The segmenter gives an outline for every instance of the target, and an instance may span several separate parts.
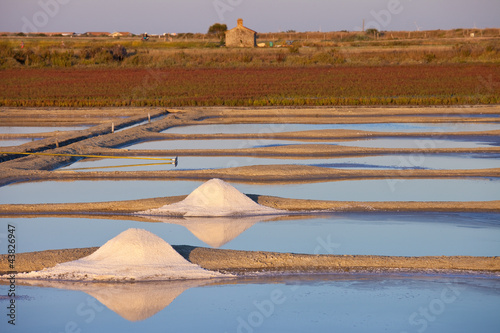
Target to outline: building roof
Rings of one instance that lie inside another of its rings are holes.
[[[86,32],[85,34],[95,36],[108,35],[111,33],[107,32]]]
[[[36,34],[44,34],[48,36],[61,35],[65,36],[66,35],[73,35],[76,33],[74,32],[40,32]]]
[[[115,31],[109,35],[117,35],[128,36],[132,34],[129,32],[118,31]]]
[[[237,20],[237,26],[234,28],[227,31],[225,32],[227,33],[234,30],[239,29],[244,29],[253,33],[257,33],[257,32],[244,26],[243,25],[243,18],[242,20],[241,18]]]

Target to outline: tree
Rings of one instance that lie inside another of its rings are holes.
[[[227,25],[225,24],[216,23],[211,26],[210,26],[208,30],[208,34],[216,34],[217,36],[217,37],[221,38],[227,30]]]
[[[376,29],[374,28],[370,28],[368,29],[364,32],[368,35],[371,35],[375,36],[380,32]]]

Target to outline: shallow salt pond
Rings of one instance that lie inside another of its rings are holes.
[[[3,318],[2,332],[59,332],[80,330],[87,332],[129,332],[132,327],[134,332],[337,332],[417,332],[425,327],[425,332],[475,332],[496,333],[500,324],[498,305],[500,301],[500,282],[499,278],[461,275],[385,275],[354,273],[344,275],[300,276],[230,280],[226,283],[214,283],[217,281],[190,281],[134,284],[74,284],[61,282],[43,283],[43,287],[23,286],[18,279],[16,305],[17,317],[15,326],[7,324],[7,318]],[[1,284],[0,289],[2,295],[7,295],[8,287]],[[8,300],[0,300],[5,313]]]
[[[269,195],[287,198],[298,199],[353,201],[479,201],[500,200],[500,180],[495,178],[487,179],[392,179],[358,180],[279,185],[256,185],[232,183],[241,193]],[[114,201],[139,199],[189,194],[197,187],[203,183],[202,181],[137,181],[118,180],[120,181],[77,181],[63,182],[51,181],[13,184],[0,187],[0,204],[62,203]]]
[[[33,139],[13,139],[11,140],[0,140],[0,147],[16,146],[24,144],[30,142],[32,142],[32,140]],[[35,141],[38,139],[34,139],[33,141]]]
[[[279,185],[258,185],[231,183],[241,192],[248,194],[256,194],[276,196],[287,198],[325,200],[354,201],[481,201],[500,200],[500,180],[495,178],[481,178],[479,179],[387,179],[343,181]],[[0,204],[61,203],[116,201],[180,195],[187,195],[204,182],[190,181],[121,181],[79,181],[63,182],[51,181],[13,184],[0,187]]]
[[[83,125],[81,126],[55,127],[40,127],[18,126],[0,126],[0,134],[24,134],[43,133],[59,131],[72,131],[86,129],[93,126],[87,125]]]
[[[223,139],[205,140],[166,140],[143,142],[125,147],[131,150],[161,150],[194,149],[239,149],[302,144],[322,144],[363,147],[392,148],[410,148],[417,149],[422,148],[426,149],[431,148],[473,148],[490,147],[499,144],[495,141],[457,140],[437,139],[393,138],[382,138],[339,142],[325,141],[306,141],[260,139]]]
[[[253,133],[270,133],[300,131],[328,129],[336,129],[357,130],[370,131],[393,132],[450,132],[473,131],[483,131],[496,130],[500,129],[500,123],[380,123],[358,124],[267,124],[224,124],[202,125],[178,126],[166,129],[162,133],[189,134],[210,134],[221,133],[230,134]]]
[[[0,227],[7,231],[7,224],[15,225],[19,237],[17,252],[28,252],[52,249],[100,246],[129,228],[138,228],[148,230],[173,245],[186,245],[250,251],[264,251],[290,253],[408,256],[463,255],[472,256],[500,256],[500,214],[472,213],[403,213],[398,214],[382,213],[337,213],[303,216],[292,216],[276,218],[269,216],[237,218],[152,218],[153,223],[135,221],[122,216],[120,221],[104,217],[97,219],[85,217],[66,217],[0,218]],[[7,253],[7,247],[0,248],[0,253]]]
[[[229,168],[234,167],[260,165],[275,165],[284,164],[305,165],[345,169],[406,169],[410,168],[427,169],[477,169],[500,168],[500,156],[493,154],[484,154],[464,155],[457,154],[443,155],[406,154],[402,155],[367,156],[360,157],[309,159],[294,159],[272,158],[209,156],[179,156],[177,170],[191,170]],[[59,170],[88,171],[147,171],[174,170],[174,165],[168,162],[158,163],[160,161],[116,159],[83,159],[79,161],[58,169]]]

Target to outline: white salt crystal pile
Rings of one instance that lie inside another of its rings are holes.
[[[182,201],[155,209],[138,212],[135,214],[146,215],[179,216],[196,216],[200,217],[217,216],[247,216],[268,215],[285,214],[287,212],[258,204],[229,184],[217,178],[208,181],[197,188]]]
[[[203,269],[199,266],[191,263],[178,254],[167,242],[150,232],[142,229],[128,229],[107,242],[94,253],[78,260],[59,264],[54,267],[35,272],[18,274],[17,278],[26,278],[72,280],[122,281],[133,280],[138,281],[149,280],[199,279],[228,276],[223,274]]]

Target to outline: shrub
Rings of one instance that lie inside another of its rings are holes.
[[[424,54],[424,62],[426,63],[430,63],[436,59],[436,55],[433,53],[428,53]]]

